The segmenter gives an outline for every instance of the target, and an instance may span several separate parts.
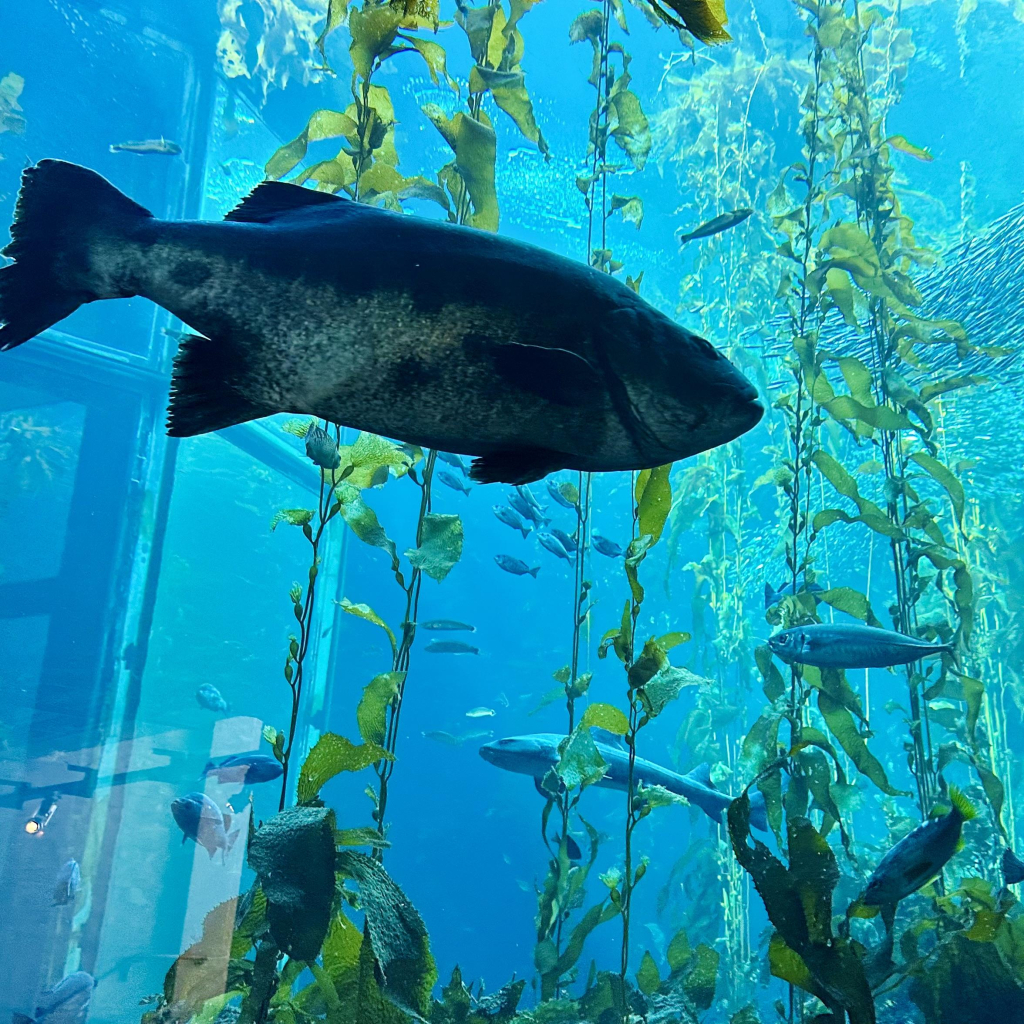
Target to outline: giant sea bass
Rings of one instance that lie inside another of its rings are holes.
[[[157,303],[198,333],[183,340],[173,370],[168,432],[190,437],[278,412],[308,414],[422,446],[476,457],[471,473],[476,480],[526,483],[559,469],[605,471],[650,468],[724,444],[753,427],[764,413],[754,388],[712,345],[673,322],[612,276],[522,242],[435,220],[405,216],[287,183],[265,181],[220,223],[159,221],[99,175],[75,164],[47,159],[25,170],[5,266],[0,273],[0,349],[24,343],[90,301],[141,295]]]

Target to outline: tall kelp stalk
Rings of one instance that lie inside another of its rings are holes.
[[[763,395],[769,384],[760,360],[753,355],[759,339],[753,331],[760,311],[770,307],[778,286],[777,260],[768,227],[755,212],[764,208],[775,173],[772,126],[753,123],[750,113],[756,99],[767,99],[776,111],[801,87],[807,68],[768,51],[759,32],[754,8],[744,14],[738,46],[711,63],[668,62],[661,89],[667,104],[653,120],[657,160],[663,172],[673,171],[687,212],[687,231],[726,220],[734,225],[702,237],[685,236],[680,250],[688,269],[680,283],[679,314],[756,379]],[[666,587],[673,577],[677,553],[684,534],[695,532],[706,547],[704,556],[683,568],[693,576],[693,655],[702,672],[712,678],[698,695],[697,706],[681,728],[677,741],[695,762],[707,761],[735,776],[740,766],[740,740],[748,724],[743,719],[753,666],[749,583],[761,553],[746,532],[760,523],[753,495],[774,477],[773,469],[752,482],[742,442],[703,453],[682,467],[675,480],[676,500],[670,520]],[[750,950],[748,884],[723,831],[717,845],[717,863],[708,857],[690,870],[707,872],[706,887],[722,887],[722,921],[710,922],[723,930],[730,965],[722,972],[734,1003],[753,991],[756,973]]]

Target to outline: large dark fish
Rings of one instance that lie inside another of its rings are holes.
[[[799,626],[780,631],[768,638],[767,643],[771,651],[787,664],[803,664],[826,668],[856,668],[889,667],[908,664],[930,655],[955,652],[952,643],[932,642],[893,631],[861,624],[841,623],[823,623]]]
[[[256,753],[250,754],[231,755],[218,762],[209,760],[201,773],[200,778],[212,776],[222,782],[243,782],[248,785],[257,784],[275,780],[283,774],[283,766],[274,756],[265,754]]]
[[[42,995],[33,1015],[14,1013],[12,1017],[12,1024],[85,1024],[92,993],[96,983],[93,976],[83,971],[76,971],[66,976],[51,990]]]
[[[530,482],[558,469],[609,471],[654,467],[724,444],[753,427],[764,413],[754,388],[712,345],[676,324],[610,275],[519,241],[443,222],[393,213],[280,181],[263,183],[220,223],[159,221],[91,170],[49,159],[25,171],[10,244],[4,252],[16,262],[0,271],[0,348],[9,349],[37,335],[88,301],[141,295],[154,301],[204,336],[185,340],[174,363],[168,429],[173,436],[193,436],[282,411],[306,414],[426,447],[476,456],[471,475],[479,481]]]

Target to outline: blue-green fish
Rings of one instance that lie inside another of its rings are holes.
[[[441,483],[452,489],[460,492],[468,496],[471,490],[470,486],[466,483],[464,477],[458,476],[447,470],[440,470],[435,474]]]
[[[764,412],[755,387],[713,346],[661,313],[614,276],[509,237],[427,218],[405,216],[340,196],[279,181],[263,182],[221,222],[169,222],[154,217],[93,171],[63,161],[47,160],[25,170],[10,243],[4,253],[14,262],[0,271],[0,349],[9,349],[33,338],[89,301],[143,296],[171,312],[198,333],[182,344],[173,368],[168,430],[174,437],[202,434],[279,412],[309,415],[426,448],[476,456],[470,475],[481,482],[529,483],[557,470],[620,471],[656,467],[729,442],[757,424]]]
[[[934,642],[863,624],[837,623],[822,623],[799,626],[780,631],[768,638],[767,644],[771,651],[787,664],[803,664],[826,668],[849,669],[894,666],[908,664],[928,656],[943,653],[954,653],[953,643]]]
[[[767,610],[780,602],[784,597],[794,595],[793,583],[789,581],[776,590],[769,583],[765,582],[764,595],[764,605]],[[822,593],[824,589],[819,584],[811,582],[802,586],[798,583],[797,592],[802,590],[815,595]]]
[[[624,556],[624,550],[615,542],[595,532],[592,536],[592,544],[595,550],[608,557],[617,558]]]
[[[519,559],[509,555],[501,554],[494,556],[495,563],[502,569],[510,574],[519,575],[525,575],[529,574],[535,578],[540,570],[540,566],[531,568],[526,563]]]
[[[951,807],[947,814],[923,823],[894,845],[882,859],[870,877],[861,901],[868,906],[894,905],[936,877],[960,847],[963,822],[975,818],[976,812],[972,804],[960,790],[951,785],[949,792]]]
[[[573,556],[565,547],[559,539],[549,532],[541,532],[536,535],[538,540],[541,545],[556,556],[569,562],[572,562]]]
[[[521,532],[522,536],[526,538],[531,530],[522,517],[513,509],[507,506],[501,505],[495,505],[491,507],[494,514],[499,521]]]

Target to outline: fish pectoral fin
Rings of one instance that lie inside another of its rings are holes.
[[[684,777],[709,789],[715,789],[711,776],[711,767],[709,763],[705,762],[695,768]]]
[[[551,473],[565,468],[565,456],[556,451],[540,448],[518,448],[489,454],[475,459],[469,472],[470,478],[479,483],[493,483],[526,484],[538,480]]]
[[[294,184],[278,181],[267,181],[260,184],[233,209],[225,216],[225,220],[250,223],[267,223],[295,212],[315,206],[332,206],[339,208],[347,203],[357,207],[351,200],[331,193],[316,191]]]
[[[593,404],[596,395],[603,396],[605,391],[602,377],[586,358],[567,349],[555,348],[508,342],[488,344],[493,365],[497,373],[511,385],[558,405],[573,406]]]
[[[241,394],[238,369],[245,364],[235,345],[190,334],[183,340],[174,361],[166,432],[171,436],[187,437],[210,432],[252,420],[278,411],[257,406]]]

